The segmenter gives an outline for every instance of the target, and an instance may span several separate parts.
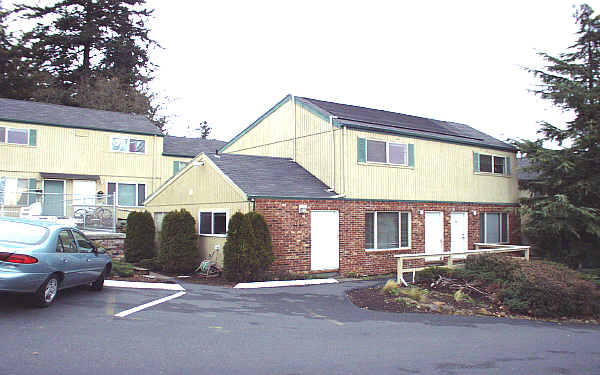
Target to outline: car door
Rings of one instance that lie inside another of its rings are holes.
[[[82,276],[81,271],[81,262],[77,254],[77,245],[71,231],[67,229],[64,229],[59,232],[57,246],[57,251],[62,253],[59,267],[64,274],[64,278],[62,282],[62,287],[69,287],[77,285],[81,283]]]
[[[104,257],[99,256],[99,255],[91,241],[85,237],[82,233],[74,229],[72,232],[77,243],[78,254],[77,255],[83,267],[82,274],[83,282],[90,282],[97,279],[105,267],[105,262]]]

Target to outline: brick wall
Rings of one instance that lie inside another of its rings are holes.
[[[509,212],[510,243],[516,244],[520,243],[520,221],[517,208],[504,205],[457,203],[419,203],[372,201],[319,200],[255,199],[255,210],[264,216],[270,228],[275,258],[273,269],[277,271],[287,271],[297,273],[310,273],[310,239],[310,211],[315,210],[339,210],[339,244],[340,274],[356,273],[370,275],[396,272],[396,260],[392,255],[402,253],[424,253],[424,227],[425,215],[418,212],[423,211],[442,211],[444,219],[444,251],[450,251],[450,212],[468,212],[468,248],[473,250],[475,242],[480,242],[480,214],[484,212]],[[411,249],[405,250],[365,251],[365,213],[374,211],[407,211],[411,213]],[[307,205],[309,211],[303,214],[299,213],[299,204]],[[478,213],[473,216],[473,210]]]

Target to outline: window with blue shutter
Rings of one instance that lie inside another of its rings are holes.
[[[357,138],[357,161],[360,162],[366,162],[366,140],[363,138]]]
[[[29,129],[29,145],[32,146],[36,146],[37,144],[37,133],[36,129]]]

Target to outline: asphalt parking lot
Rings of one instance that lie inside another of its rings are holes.
[[[600,329],[595,326],[573,325],[503,319],[417,314],[392,314],[358,309],[347,300],[345,290],[369,285],[374,282],[351,282],[339,284],[254,290],[245,290],[184,284],[185,294],[120,318],[116,314],[179,293],[171,290],[129,289],[107,287],[99,293],[80,288],[63,292],[54,305],[46,309],[29,308],[23,304],[22,297],[0,295],[0,374],[215,374],[443,374],[600,374]]]

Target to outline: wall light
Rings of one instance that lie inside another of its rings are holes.
[[[420,215],[423,215],[424,213],[424,211],[422,210],[420,210],[418,211]]]
[[[475,216],[477,215],[477,211],[475,210],[472,211],[474,217]]]

